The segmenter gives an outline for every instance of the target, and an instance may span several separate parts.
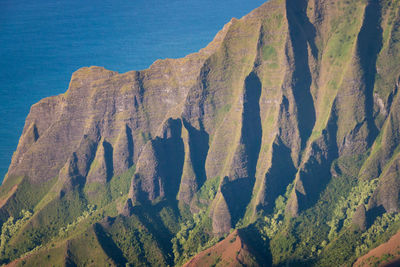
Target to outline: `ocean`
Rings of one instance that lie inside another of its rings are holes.
[[[132,70],[146,69],[158,58],[178,58],[197,51],[207,45],[218,31],[233,17],[240,18],[262,4],[264,0],[150,0],[11,0],[0,0],[0,182],[6,173],[16,147],[31,105],[43,98],[65,92],[72,73],[80,67],[95,65],[123,73]]]

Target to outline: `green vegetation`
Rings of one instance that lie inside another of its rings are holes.
[[[367,252],[372,248],[376,247],[379,244],[385,242],[400,229],[400,213],[386,213],[381,216],[377,218],[372,226],[365,232],[361,236],[361,241],[355,250],[357,256],[361,256]]]
[[[9,241],[10,245],[6,247],[2,260],[6,261],[14,259],[23,254],[39,246],[46,244],[59,235],[59,229],[64,226],[72,222],[81,215],[86,207],[78,193],[71,193],[64,196],[62,200],[56,198],[39,211],[34,213],[28,220],[29,223],[25,223],[20,230],[13,235]]]
[[[219,257],[216,257],[213,263],[213,265],[212,263],[210,267],[214,267],[218,266],[218,265],[221,261],[221,257],[217,256]]]
[[[105,206],[111,202],[128,194],[129,190],[130,183],[134,173],[135,173],[135,166],[131,166],[127,171],[122,174],[117,176],[113,176],[110,180],[110,182],[105,184],[98,182],[94,182],[85,185],[84,191],[87,199],[91,204],[101,207]]]
[[[166,266],[167,264],[166,259],[163,254],[162,247],[157,241],[158,240],[149,229],[141,221],[136,215],[127,218],[122,216],[117,216],[111,226],[104,229],[111,239],[105,239],[104,243],[114,243],[118,249],[113,250],[119,250],[126,262],[127,266]]]
[[[201,200],[213,200],[217,192],[220,181],[220,178],[218,177],[214,177],[216,178],[209,179],[205,182],[198,192],[197,195],[197,197]]]
[[[21,210],[34,210],[35,207],[43,197],[47,194],[50,189],[56,182],[57,178],[50,179],[50,180],[43,183],[39,186],[33,184],[25,177],[16,177],[14,182],[12,177],[9,177],[5,184],[5,187],[1,186],[1,190],[4,195],[0,195],[2,196],[7,195],[7,190],[11,190],[10,188],[16,186],[16,190],[13,197],[2,207],[2,210],[7,212],[6,213],[2,212],[0,214],[0,221],[4,221],[7,220],[7,217],[3,215],[8,215],[16,217],[20,214]]]
[[[36,121],[42,139],[14,165],[34,177],[10,176],[0,188],[0,221],[2,225],[0,240],[0,264],[20,259],[18,264],[30,266],[67,265],[167,266],[181,265],[201,251],[214,245],[232,228],[238,229],[240,240],[254,248],[254,256],[237,253],[236,257],[250,264],[261,258],[277,266],[333,266],[351,265],[356,258],[387,240],[400,229],[399,203],[395,198],[398,192],[399,118],[398,76],[400,72],[400,21],[398,11],[400,0],[323,2],[271,0],[257,11],[239,20],[233,20],[210,47],[186,58],[157,61],[148,71],[112,75],[101,68],[86,68],[74,75],[68,95],[62,103],[64,119],[51,124],[44,135],[40,115],[34,108],[29,118]],[[64,163],[49,160],[52,151],[42,144],[53,141],[58,131],[69,134],[71,143],[55,145],[71,148],[66,155],[57,150]],[[153,140],[166,129],[161,123],[170,117],[185,122],[184,129],[167,129],[173,138]],[[44,166],[55,173],[63,166],[63,176],[52,178],[35,176]],[[76,98],[85,103],[96,103],[86,115],[86,107],[69,102]],[[209,258],[212,266],[223,265],[225,260],[217,254]],[[71,110],[80,114],[85,122],[78,121],[68,122]],[[145,154],[144,145],[153,139],[151,160]],[[179,190],[184,191],[185,203],[175,193]],[[373,204],[385,207],[375,215]],[[125,171],[133,162],[142,168],[136,173],[135,165]],[[392,255],[386,255],[373,264],[389,259]],[[132,197],[129,192],[133,176],[134,180]],[[82,145],[90,134],[90,144]]]
[[[131,180],[136,169],[135,165],[131,166],[127,171],[120,175],[112,177],[110,181],[110,187],[111,199],[114,200],[122,196],[126,195],[129,191]]]
[[[354,208],[359,203],[365,201],[370,195],[370,190],[376,182],[371,182],[371,188],[362,187],[369,183],[360,181],[360,185],[357,184],[357,178],[352,175],[357,174],[365,158],[364,154],[356,156],[340,158],[332,164],[342,170],[343,175],[332,178],[321,195],[317,203],[311,208],[305,211],[295,218],[287,218],[282,214],[288,194],[291,190],[289,185],[286,195],[277,198],[275,211],[265,219],[260,224],[261,231],[265,237],[265,240],[270,240],[270,247],[274,264],[283,264],[287,262],[294,262],[308,266],[327,257],[324,253],[327,250],[335,254],[340,249],[346,250],[346,253],[354,255],[354,252],[348,252],[348,247],[343,248],[339,243],[342,242],[347,244],[345,240],[354,237],[354,231],[350,231],[351,225],[346,223],[346,227],[343,226],[343,221],[347,218],[345,214],[352,214]],[[357,196],[357,198],[348,203],[346,198],[350,195]],[[346,256],[339,259],[342,263],[350,259]],[[330,240],[329,236],[336,236],[336,239]],[[364,195],[357,195],[360,190]],[[307,258],[307,263],[303,260]],[[334,224],[335,227],[330,226]]]
[[[327,51],[327,55],[333,64],[342,65],[346,59],[350,54],[356,39],[362,21],[362,17],[363,7],[359,2],[355,1],[339,1],[335,4],[340,8],[340,12],[343,12],[340,17],[335,18],[331,22],[331,27],[333,34],[328,44]]]
[[[263,56],[263,60],[269,60],[276,61],[277,59],[277,53],[274,47],[273,46],[265,45],[267,46],[263,46],[262,54]]]
[[[0,195],[2,200],[6,198],[8,195],[8,194],[12,189],[12,188],[16,186],[22,181],[23,177],[21,176],[17,177],[10,177],[4,181],[0,188]]]
[[[353,228],[349,228],[351,229],[346,229],[342,234],[329,245],[325,248],[315,266],[323,266],[340,265],[346,263],[348,264],[354,261],[355,257],[354,251],[360,241],[360,232]]]
[[[193,219],[191,219],[181,223],[179,232],[176,235],[172,240],[173,251],[175,260],[175,264],[179,265],[184,263],[188,260],[193,256],[217,243],[221,238],[211,236],[211,221],[205,212],[201,212],[193,215]]]
[[[22,209],[21,213],[20,218],[15,219],[14,217],[9,217],[7,221],[3,224],[1,229],[0,244],[0,252],[1,256],[4,256],[6,247],[8,243],[12,236],[16,234],[22,227],[24,223],[25,223],[29,220],[32,215],[32,213],[28,211]]]
[[[61,227],[59,230],[59,235],[60,237],[64,237],[67,236],[68,232],[71,231],[75,230],[77,226],[78,225],[84,220],[88,218],[88,217],[92,215],[96,208],[94,205],[90,205],[90,203],[87,208],[88,209],[84,211],[82,215],[76,218],[76,220],[64,227]]]
[[[331,228],[328,237],[330,241],[337,237],[338,232],[339,232],[341,227],[348,227],[351,223],[352,217],[358,206],[363,205],[367,205],[369,199],[377,187],[378,183],[378,179],[374,179],[369,181],[361,181],[354,187],[352,189],[349,194],[346,198],[341,198],[338,202],[333,212],[333,217],[331,221],[327,223]]]
[[[274,237],[283,225],[284,214],[285,202],[284,197],[280,196],[276,199],[276,213],[275,211],[272,215],[266,216],[264,218],[264,222],[265,224],[263,228],[263,232],[264,240],[268,239],[266,237],[270,239]]]
[[[288,184],[285,195],[281,195],[276,198],[274,212],[263,217],[262,224],[261,222],[262,227],[261,231],[262,237],[265,241],[273,238],[277,233],[281,231],[283,225],[285,220],[285,210],[289,196],[289,195],[293,188],[293,184]]]

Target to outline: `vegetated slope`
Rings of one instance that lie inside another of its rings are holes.
[[[351,263],[359,256],[387,240],[400,229],[399,116],[399,44],[400,32],[399,1],[379,0],[271,0],[241,19],[232,19],[206,48],[185,58],[156,61],[149,69],[120,74],[98,67],[82,68],[73,74],[69,88],[65,94],[44,99],[32,107],[7,175],[0,189],[0,219],[3,223],[0,247],[1,262],[8,262],[21,258],[18,264],[43,264],[63,254],[65,263],[78,265],[103,262],[118,265],[181,265],[199,252],[215,244],[233,228],[244,228],[248,235],[261,236],[268,251],[260,251],[273,264],[332,266]],[[90,253],[82,253],[80,246],[89,242],[95,249]],[[67,252],[60,254],[56,248]]]
[[[365,255],[359,258],[354,264],[354,266],[370,266],[374,265],[385,266],[398,266],[400,263],[400,232],[391,237],[389,241],[383,244],[372,250]]]

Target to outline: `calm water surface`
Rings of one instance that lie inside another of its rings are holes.
[[[178,58],[197,51],[211,41],[216,33],[233,17],[239,18],[262,4],[264,0],[129,0],[5,0],[0,0],[0,182],[6,172],[24,125],[24,121],[31,105],[45,97],[62,93],[66,91],[72,72],[81,67],[95,65],[120,72],[147,68],[152,62],[159,58]]]

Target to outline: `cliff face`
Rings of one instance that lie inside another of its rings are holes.
[[[63,95],[47,98],[32,106],[17,149],[2,187],[1,217],[4,222],[10,216],[17,217],[21,209],[34,210],[33,216],[19,232],[34,233],[37,224],[44,221],[49,212],[55,212],[58,219],[67,217],[67,222],[54,223],[54,233],[41,233],[39,244],[48,244],[63,223],[72,223],[87,204],[94,204],[108,216],[135,216],[155,236],[164,230],[148,226],[160,219],[168,231],[158,244],[164,263],[182,260],[181,253],[173,259],[166,255],[173,249],[191,255],[182,243],[164,245],[179,231],[166,222],[201,214],[204,222],[198,228],[210,226],[208,239],[228,233],[231,228],[246,226],[265,215],[294,220],[308,210],[315,211],[332,184],[344,178],[351,186],[336,194],[348,199],[353,189],[363,183],[375,185],[366,196],[362,195],[356,206],[368,204],[363,214],[362,228],[373,225],[375,216],[400,212],[400,180],[399,172],[400,116],[398,90],[400,72],[399,29],[399,1],[272,0],[241,19],[232,19],[205,49],[181,59],[157,60],[149,69],[121,74],[98,67],[82,68],[73,74],[68,91]],[[141,206],[153,207],[160,212],[168,206],[175,211],[150,220]],[[35,245],[18,247],[20,242],[10,239],[19,250],[12,258],[32,249]],[[99,214],[91,222],[104,220]],[[114,240],[118,252],[120,244]],[[330,203],[332,210],[337,203]],[[274,235],[266,235],[273,240]]]

